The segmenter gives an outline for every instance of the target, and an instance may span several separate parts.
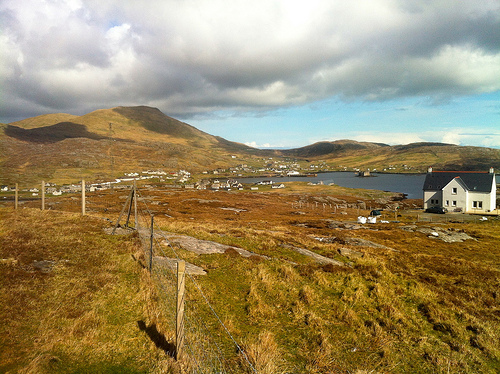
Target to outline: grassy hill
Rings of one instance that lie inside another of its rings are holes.
[[[322,142],[301,148],[282,152],[283,154],[300,158],[306,158],[312,162],[320,160],[336,168],[343,166],[351,168],[357,168],[393,172],[425,172],[428,166],[432,166],[440,170],[473,170],[484,171],[492,167],[500,170],[500,150],[481,147],[461,146],[439,143],[414,143],[406,145],[389,146],[384,144],[349,141],[337,141],[335,142]]]
[[[342,140],[331,142],[320,142],[301,148],[286,150],[261,150],[205,133],[190,125],[165,115],[156,108],[138,106],[96,110],[81,117],[63,113],[39,116],[8,124],[0,124],[0,184],[12,184],[16,182],[25,185],[38,183],[43,180],[61,183],[73,182],[82,178],[95,181],[109,181],[126,173],[150,169],[162,169],[166,171],[186,169],[193,173],[245,164],[254,165],[263,158],[298,160],[307,168],[308,164],[321,162],[328,170],[340,170],[358,168],[394,172],[424,172],[430,164],[438,169],[488,170],[490,166],[500,170],[500,150],[477,147],[465,147],[436,143],[417,143],[408,145],[390,146],[385,144]]]
[[[253,150],[250,147],[213,136],[163,114],[158,109],[147,107],[118,107],[118,108],[98,110],[80,117],[63,114],[40,116],[2,126],[0,133],[0,156],[1,184],[17,182],[26,184],[38,182],[43,179],[61,182],[70,182],[82,178],[110,180],[127,172],[153,169],[202,171],[210,168],[225,167],[234,162],[232,156]]]

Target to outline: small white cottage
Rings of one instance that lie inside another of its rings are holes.
[[[423,186],[424,202],[424,209],[431,207],[443,207],[450,211],[475,213],[476,212],[488,212],[496,209],[496,183],[494,169],[490,168],[489,172],[448,171],[433,171],[430,166]]]

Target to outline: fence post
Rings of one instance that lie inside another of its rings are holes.
[[[149,257],[149,271],[151,274],[153,262],[153,249],[154,231],[154,217],[152,214],[151,219],[150,240]]]
[[[135,190],[136,189],[132,188],[131,193],[131,197],[130,204],[129,204],[127,217],[125,225],[127,227],[129,227],[129,222],[132,208],[132,204],[135,198]],[[134,224],[134,228],[137,229],[137,222],[135,218]]]
[[[185,262],[182,260],[178,260],[177,265],[177,298],[176,321],[176,360],[180,360],[182,354],[184,339],[184,302],[185,280]]]
[[[19,209],[18,208],[18,192],[19,188],[18,187],[18,183],[16,183],[15,186],[15,210]]]
[[[41,190],[42,194],[42,201],[41,210],[43,211],[45,208],[45,183],[46,182],[42,181],[41,186],[42,192]]]
[[[86,213],[86,198],[85,191],[86,193],[85,181],[83,178],[81,182],[82,196],[82,215],[83,217]]]
[[[136,179],[134,179],[133,192],[134,190],[134,216],[135,214],[134,220],[135,218],[134,225],[135,229],[138,230],[138,221],[137,202],[137,192]]]

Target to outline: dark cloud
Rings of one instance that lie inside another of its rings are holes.
[[[186,116],[218,110],[262,110],[306,103],[336,96],[351,100],[387,100],[404,97],[423,96],[438,101],[448,97],[498,91],[500,87],[500,2],[496,0],[432,1],[394,1],[382,0],[357,2],[329,1],[290,2],[277,0],[233,1],[229,4],[224,1],[151,1],[147,7],[136,1],[46,1],[40,6],[32,1],[4,0],[0,5],[2,59],[0,63],[0,77],[3,88],[0,115],[3,120],[44,112],[89,110],[110,106],[143,104],[157,106],[166,112]]]

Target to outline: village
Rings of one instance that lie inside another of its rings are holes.
[[[275,180],[280,177],[315,177],[320,173],[328,172],[328,166],[324,163],[302,165],[295,161],[274,160],[270,158],[263,158],[261,166],[250,166],[246,164],[240,164],[233,167],[208,170],[193,175],[190,171],[183,169],[176,171],[150,170],[126,172],[113,180],[85,181],[85,192],[93,192],[111,189],[129,189],[134,182],[142,181],[142,185],[149,187],[153,184],[158,183],[167,188],[182,188],[188,190],[206,190],[219,191],[244,190],[257,191],[261,188],[270,189],[282,189],[286,187],[285,183]],[[422,190],[423,208],[426,212],[442,214],[450,212],[480,214],[497,213],[497,189],[494,168],[480,172],[446,171],[435,171],[429,166]],[[42,182],[41,185],[22,188],[17,191],[36,199],[41,193],[40,189],[45,188],[44,194],[55,196],[65,194],[80,193],[82,189],[82,183],[77,183],[58,185],[52,182]],[[350,168],[356,177],[372,177],[376,169],[361,170],[357,168]],[[0,189],[0,193],[10,194],[16,191],[17,186],[2,185]],[[249,183],[242,183],[240,178],[257,177]],[[308,185],[321,184],[324,182],[312,179]],[[336,169],[348,171],[340,164]],[[4,194],[3,199],[8,198]]]
[[[195,182],[191,172],[181,169],[177,171],[151,170],[127,172],[111,181],[100,180],[86,184],[86,192],[100,191],[115,188],[130,188],[128,182],[154,180],[158,182],[169,184],[173,187],[181,187],[187,189],[210,190],[229,190],[234,189],[241,190],[245,187],[237,181],[237,177],[256,175],[266,175],[295,177],[296,176],[311,176],[314,171],[327,171],[327,165],[323,163],[318,165],[312,164],[306,168],[301,167],[297,162],[275,161],[271,158],[263,159],[264,167],[253,167],[246,164],[241,164],[227,169],[219,168],[202,172],[200,180]],[[45,182],[45,193],[57,196],[67,193],[81,193],[81,183],[66,184],[59,186],[54,183]],[[253,190],[258,190],[259,185],[268,185],[272,188],[285,188],[283,183],[275,184],[271,181],[263,181],[249,188]],[[29,192],[33,196],[38,196],[40,192],[39,186],[21,189],[22,192]],[[1,185],[0,192],[11,192],[15,191],[15,186]]]

